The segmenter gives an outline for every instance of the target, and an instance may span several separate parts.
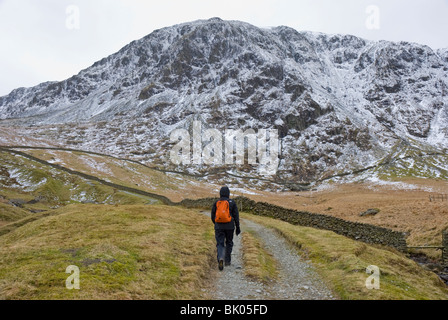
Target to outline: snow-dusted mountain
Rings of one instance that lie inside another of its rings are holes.
[[[121,50],[65,81],[44,83],[32,88],[20,88],[0,98],[0,125],[20,125],[30,134],[45,136],[64,145],[128,156],[169,167],[169,133],[176,128],[189,128],[193,120],[201,120],[204,128],[231,129],[247,129],[276,128],[280,132],[282,152],[277,179],[298,182],[308,182],[369,168],[372,175],[379,167],[396,173],[403,169],[406,174],[448,178],[445,154],[448,147],[448,49],[433,50],[427,46],[402,42],[370,41],[347,35],[330,35],[297,31],[288,27],[261,29],[246,23],[213,18],[160,29],[141,39],[131,43]],[[238,169],[251,174],[257,173],[246,166]],[[177,168],[197,172],[199,168]]]

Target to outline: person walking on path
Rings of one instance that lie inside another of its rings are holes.
[[[239,218],[239,213],[237,205],[234,201],[230,199],[230,189],[226,186],[221,188],[220,193],[220,199],[213,204],[211,214],[211,219],[215,226],[215,237],[217,244],[217,255],[219,270],[223,271],[224,265],[229,266],[231,265],[231,257],[233,246],[233,240],[235,229],[237,237],[241,232]]]

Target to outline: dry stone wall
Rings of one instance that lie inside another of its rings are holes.
[[[332,231],[336,233],[347,237],[356,240],[371,244],[379,244],[395,248],[400,251],[407,252],[406,237],[405,233],[373,225],[361,223],[352,222],[331,216],[284,208],[276,205],[262,202],[256,202],[250,199],[243,197],[236,197],[235,200],[240,211],[249,212],[256,215],[275,218],[292,224],[297,225]],[[218,198],[206,198],[204,199],[192,200],[188,199],[181,202],[182,205],[191,208],[200,208],[209,209]]]

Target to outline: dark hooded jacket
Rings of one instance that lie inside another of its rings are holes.
[[[230,199],[230,191],[228,187],[223,187],[220,191],[220,201],[225,200],[229,201],[230,214],[232,218],[232,221],[228,223],[215,223],[216,213],[217,208],[216,205],[218,201],[216,201],[213,205],[211,213],[211,217],[212,221],[215,225],[215,230],[232,230],[236,228],[239,229],[240,225],[239,218],[239,213],[237,205],[234,200]]]

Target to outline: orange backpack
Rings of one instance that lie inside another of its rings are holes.
[[[227,223],[231,222],[231,217],[230,213],[229,202],[226,200],[221,200],[223,201],[218,201],[216,204],[216,213],[215,222],[218,223]]]

